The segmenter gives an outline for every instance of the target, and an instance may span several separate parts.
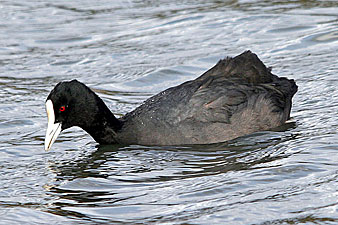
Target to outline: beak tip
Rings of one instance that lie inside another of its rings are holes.
[[[50,149],[51,148],[47,146],[47,145],[45,145],[44,149],[47,153]]]
[[[49,151],[51,148],[51,147],[57,138],[61,131],[61,123],[57,123],[48,126],[45,139],[45,143],[44,147],[45,151]]]

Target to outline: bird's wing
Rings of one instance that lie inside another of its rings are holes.
[[[184,105],[184,109],[180,110],[183,114],[177,122],[180,123],[184,123],[184,121],[193,121],[196,123],[202,123],[206,125],[214,123],[221,123],[225,125],[233,126],[239,128],[244,126],[251,130],[250,126],[255,129],[267,129],[281,124],[289,112],[287,112],[287,97],[272,84],[253,85],[251,84],[236,84],[229,81],[220,81],[215,80],[211,81],[208,81],[208,85],[205,83],[193,94],[188,102]]]

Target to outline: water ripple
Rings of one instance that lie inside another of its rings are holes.
[[[224,224],[337,223],[337,126],[338,97],[337,60],[337,13],[338,5],[336,1],[188,1],[113,1],[105,0],[98,2],[86,1],[32,2],[3,0],[0,5],[0,117],[0,204],[1,224],[38,224],[46,220],[62,224]],[[120,116],[132,110],[153,94],[198,76],[222,58],[235,55],[248,49],[255,51],[267,65],[273,67],[273,72],[296,80],[299,90],[294,99],[291,121],[284,126],[272,131],[259,132],[224,143],[196,146],[99,146],[81,129],[73,128],[62,133],[56,142],[54,151],[43,152],[43,146],[46,123],[44,103],[49,92],[55,84],[63,80],[77,79],[86,83],[99,94],[116,115]]]

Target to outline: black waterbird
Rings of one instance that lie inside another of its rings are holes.
[[[273,75],[270,69],[265,66],[254,53],[247,51],[233,58],[228,57],[219,61],[216,65],[194,80],[188,81],[180,85],[168,89],[148,99],[141,105],[131,112],[120,118],[115,117],[100,98],[92,90],[82,83],[76,80],[58,83],[47,98],[46,107],[48,118],[48,126],[45,141],[45,149],[49,150],[61,131],[74,126],[80,127],[92,136],[97,143],[104,144],[112,144],[116,143],[125,144],[158,145],[203,144],[222,142],[258,131],[270,129],[282,125],[290,116],[292,98],[297,90],[297,86],[293,80]]]

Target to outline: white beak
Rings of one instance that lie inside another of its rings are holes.
[[[54,142],[60,133],[61,131],[61,123],[55,123],[55,116],[54,111],[53,104],[51,100],[47,100],[46,104],[46,108],[48,120],[48,125],[45,138],[45,149],[46,151],[50,150],[51,147]]]

